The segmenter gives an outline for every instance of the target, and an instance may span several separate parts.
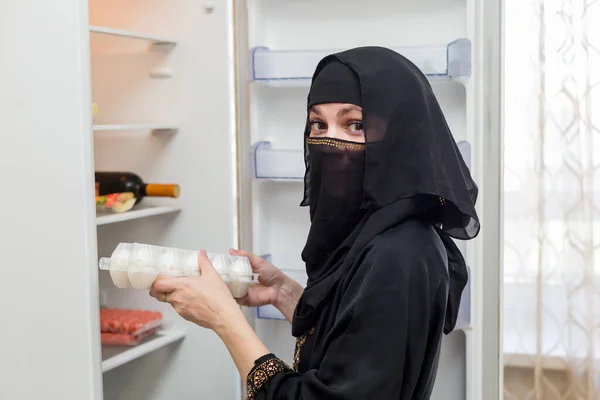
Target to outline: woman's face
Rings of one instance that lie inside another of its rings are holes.
[[[312,106],[309,110],[310,137],[326,137],[356,142],[365,143],[364,127],[362,116],[362,108],[353,104],[343,103],[329,103]]]

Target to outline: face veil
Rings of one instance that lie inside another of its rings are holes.
[[[310,156],[311,167],[307,172],[305,179],[305,197],[303,204],[309,206],[311,225],[306,245],[302,253],[309,277],[313,281],[321,279],[332,269],[326,268],[328,259],[351,235],[366,214],[361,208],[363,197],[363,182],[365,174],[365,144],[330,138],[310,138],[306,132],[306,154]],[[331,62],[325,66],[315,81],[309,95],[308,108],[316,105],[330,103],[345,103],[361,106],[361,93],[358,78],[354,72],[344,64],[339,62]]]
[[[331,139],[309,138],[310,124],[306,124],[304,146],[306,168],[304,198],[301,204],[310,207],[311,228],[303,254],[309,279],[304,293],[296,308],[293,324],[293,335],[299,336],[311,328],[319,314],[321,304],[367,244],[380,233],[410,218],[422,218],[434,225],[447,250],[450,281],[445,332],[450,332],[455,324],[462,291],[468,279],[464,258],[450,237],[465,240],[475,238],[480,227],[475,208],[478,190],[470,175],[427,79],[413,63],[394,51],[378,47],[362,47],[324,57],[316,68],[308,98],[308,106],[325,103],[351,103],[362,107],[366,143],[359,144]],[[327,182],[343,185],[344,200],[335,197],[336,186]],[[346,178],[334,178],[334,174],[342,175]]]

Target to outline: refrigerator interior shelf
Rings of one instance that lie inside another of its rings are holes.
[[[252,148],[253,156],[250,158],[252,162],[251,169],[254,178],[264,180],[291,180],[302,181],[304,177],[305,169],[303,150],[288,150],[272,149],[270,141],[262,141],[254,144]]]
[[[93,125],[93,129],[95,132],[108,131],[149,131],[155,134],[175,133],[178,131],[178,127],[170,125],[152,124],[119,124],[113,125],[101,124]]]
[[[158,36],[152,35],[120,29],[98,26],[90,26],[90,35],[92,43],[107,40],[112,40],[109,38],[116,38],[120,40],[124,39],[145,42],[149,44],[148,50],[159,51],[167,51],[172,49],[177,43],[173,40]]]
[[[103,213],[99,212],[97,213],[96,222],[97,225],[102,225],[132,220],[154,216],[179,212],[181,208],[169,206],[138,206],[138,208],[134,208],[133,210],[122,213]]]
[[[270,141],[262,141],[254,144],[252,148],[251,164],[251,169],[253,177],[258,180],[276,180],[303,181],[305,170],[304,157],[303,150],[291,150],[273,149]],[[470,168],[471,149],[469,143],[465,141],[459,141],[457,145],[466,163]]]
[[[155,335],[147,339],[136,346],[102,346],[102,372],[106,372],[152,352],[166,346],[183,339],[186,335],[185,331],[180,329],[161,330]]]
[[[251,51],[250,79],[254,81],[285,81],[310,80],[319,61],[328,54],[341,51],[341,49],[301,50],[273,50],[266,47],[253,47]],[[419,67],[424,74],[431,78],[445,78],[471,76],[471,44],[468,39],[460,38],[448,44],[416,47],[394,47],[393,49],[410,60]]]

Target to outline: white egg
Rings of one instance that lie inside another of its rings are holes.
[[[128,274],[128,278],[132,288],[146,290],[150,289],[152,285],[158,276],[157,272],[148,271],[148,272],[143,271],[139,271],[133,272],[130,271]]]
[[[200,274],[198,266],[198,251],[183,250],[177,249],[177,267],[179,271],[181,276],[199,276]]]
[[[178,276],[177,259],[175,249],[166,248],[160,253],[157,267],[160,273],[171,276]]]
[[[124,271],[110,270],[110,275],[112,279],[114,285],[118,288],[129,288],[131,287],[127,271]]]
[[[227,273],[227,265],[223,255],[217,254],[207,254],[210,261],[217,272],[222,275]]]
[[[127,288],[131,287],[128,276],[127,270],[131,256],[132,244],[130,243],[120,243],[113,252],[110,259],[110,275],[114,285],[119,288]]]
[[[138,289],[150,289],[158,274],[158,267],[159,249],[155,246],[135,243],[132,249],[132,256],[129,264],[128,273],[128,278],[132,287]]]
[[[231,293],[234,298],[240,298],[244,297],[247,293],[250,286],[250,284],[248,281],[238,280],[229,280],[231,281],[226,281],[227,286],[229,289]]]
[[[248,278],[252,273],[252,269],[248,258],[244,257],[229,257],[229,263],[227,271],[232,277],[241,277]]]

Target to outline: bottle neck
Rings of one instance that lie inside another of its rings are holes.
[[[170,197],[175,198],[179,197],[180,191],[179,185],[175,184],[142,184],[142,192],[145,196],[154,197]]]

